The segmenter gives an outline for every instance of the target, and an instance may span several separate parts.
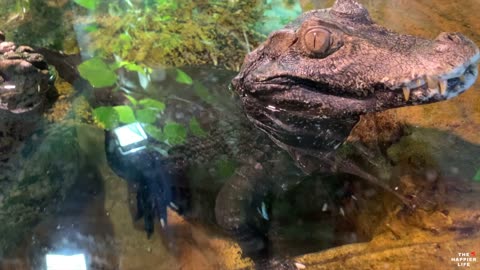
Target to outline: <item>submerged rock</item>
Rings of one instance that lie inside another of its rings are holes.
[[[45,104],[47,92],[50,88],[49,81],[50,76],[47,63],[46,63],[42,54],[35,53],[33,49],[27,46],[21,46],[17,47],[13,42],[3,41],[0,44],[0,112],[3,112],[2,118],[7,118],[12,114],[20,114],[39,109]]]
[[[5,41],[5,35],[0,31],[0,161],[6,162],[19,146],[19,143],[29,136],[38,125],[37,124],[42,117],[43,112],[47,106],[49,97],[53,96],[54,88],[49,84],[50,74],[48,66],[42,54],[36,53],[31,47],[25,46],[18,46],[14,43],[9,41]]]
[[[12,156],[8,163],[0,163],[2,174],[0,185],[0,235],[0,257],[20,244],[25,237],[43,217],[55,212],[61,205],[81,173],[89,171],[85,166],[85,159],[79,146],[77,135],[79,124],[55,124],[48,126],[42,133],[33,135],[24,145],[16,155]]]

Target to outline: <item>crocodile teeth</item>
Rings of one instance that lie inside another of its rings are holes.
[[[306,266],[305,265],[301,263],[296,262],[294,263],[297,269],[299,270],[306,269]]]
[[[423,85],[424,83],[424,81],[420,79],[417,79],[416,82],[416,87],[419,87]]]
[[[445,80],[440,80],[439,83],[440,94],[443,95],[446,93],[447,87],[447,81]]]
[[[160,220],[161,227],[164,228],[165,228],[165,221],[162,217]]]
[[[410,97],[410,93],[411,91],[408,87],[404,86],[403,89],[403,93],[405,101],[409,101]]]
[[[428,88],[433,90],[437,90],[438,92],[438,88],[439,84],[438,79],[430,76],[427,76],[427,80]]]
[[[178,211],[179,209],[179,207],[175,204],[173,202],[169,202],[171,203],[169,204],[171,208]]]

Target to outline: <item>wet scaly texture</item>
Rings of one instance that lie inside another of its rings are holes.
[[[438,208],[428,210],[417,210],[414,214],[403,219],[398,218],[393,210],[385,219],[374,234],[371,242],[338,247],[324,252],[304,256],[298,259],[306,264],[309,269],[375,269],[383,265],[388,269],[453,269],[457,267],[455,262],[449,260],[460,252],[478,251],[480,247],[480,237],[478,233],[480,225],[478,195],[480,191],[478,183],[472,183],[471,179],[480,165],[480,135],[480,88],[477,82],[470,91],[454,99],[436,104],[398,109],[366,117],[356,131],[358,136],[374,140],[379,138],[377,133],[371,134],[367,122],[375,122],[379,128],[394,125],[397,132],[405,125],[410,126],[405,137],[390,148],[389,153],[397,165],[402,183],[416,190],[430,190],[431,199],[437,203]],[[474,11],[478,3],[474,1],[455,2],[442,0],[430,1],[393,1],[361,1],[369,10],[373,18],[379,23],[397,31],[432,38],[440,31],[452,31],[465,33],[478,44],[480,40],[479,32],[480,20]],[[371,218],[367,210],[363,218],[368,222]],[[304,1],[305,6],[314,7],[309,1]],[[401,134],[397,133],[394,137],[400,138]],[[477,263],[471,267],[478,267],[478,256]]]

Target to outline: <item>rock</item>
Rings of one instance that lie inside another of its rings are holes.
[[[0,53],[5,53],[10,51],[14,51],[16,48],[15,44],[12,42],[6,42],[4,41],[0,43]]]
[[[85,166],[86,160],[80,149],[77,134],[78,130],[83,128],[82,125],[62,123],[46,126],[38,137],[34,136],[27,141],[17,154],[11,157],[8,163],[0,163],[0,169],[4,177],[0,183],[0,233],[3,235],[0,240],[0,258],[19,245],[38,223],[59,209],[63,205],[65,198],[71,195],[73,185],[86,177],[83,173],[93,171]]]
[[[21,46],[16,49],[16,45],[12,42],[4,42],[0,42],[0,111],[4,111],[2,116],[8,119],[8,112],[15,114],[19,114],[41,108],[45,104],[47,91],[50,89],[49,80],[50,75],[47,64],[41,54],[35,53],[32,48],[25,46]]]
[[[444,204],[442,209],[431,211],[418,210],[401,219],[394,213],[388,213],[381,227],[369,242],[346,245],[334,248],[321,252],[304,255],[295,259],[306,265],[307,269],[339,269],[449,269],[454,269],[458,262],[453,260],[458,258],[460,253],[475,251],[480,249],[480,234],[478,230],[480,223],[477,210],[480,205],[478,199],[479,185],[469,183],[471,190],[463,191],[458,190],[449,192],[449,200]],[[445,184],[455,185],[459,179],[442,179]],[[470,266],[477,267],[479,262],[470,262]]]
[[[3,141],[11,141],[10,148],[0,147],[0,160],[5,161],[15,152],[17,143],[29,136],[41,120],[49,97],[54,89],[49,83],[50,75],[48,65],[41,54],[35,53],[33,49],[27,46],[21,46],[17,47],[13,42],[4,41],[5,35],[0,31],[0,139]]]

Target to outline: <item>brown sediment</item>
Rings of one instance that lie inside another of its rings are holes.
[[[478,230],[480,223],[478,212],[480,205],[476,197],[480,190],[478,184],[469,191],[458,191],[448,192],[448,201],[441,210],[433,211],[418,210],[412,214],[402,214],[397,211],[393,211],[389,213],[371,241],[366,243],[352,244],[330,249],[323,252],[305,255],[296,259],[305,264],[308,269],[377,269],[381,267],[387,269],[453,269],[457,266],[457,262],[452,262],[450,258],[457,258],[458,254],[478,250],[480,246],[480,234]],[[459,179],[443,179],[447,184],[454,185],[458,184]],[[477,266],[478,262],[471,264],[472,268]]]

